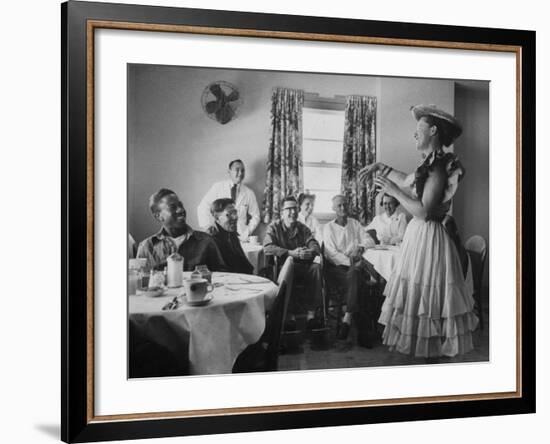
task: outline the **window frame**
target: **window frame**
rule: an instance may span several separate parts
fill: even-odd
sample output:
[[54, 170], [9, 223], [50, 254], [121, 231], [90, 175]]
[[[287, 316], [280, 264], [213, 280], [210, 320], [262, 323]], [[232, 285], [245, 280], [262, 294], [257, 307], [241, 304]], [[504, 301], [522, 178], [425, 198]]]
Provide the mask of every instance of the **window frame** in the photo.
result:
[[[335, 95], [332, 97], [322, 97], [316, 93], [306, 93], [304, 95], [304, 100], [303, 109], [313, 109], [327, 111], [337, 111], [343, 113], [343, 118], [345, 119], [346, 96], [339, 95]], [[342, 170], [342, 162], [338, 163], [328, 162], [323, 161], [319, 162], [307, 162], [303, 160], [302, 163], [303, 167], [332, 168], [337, 168]], [[321, 222], [327, 222], [333, 219], [333, 212], [320, 212], [314, 211], [313, 215]], [[320, 138], [307, 138], [303, 137], [303, 143], [305, 140], [316, 141], [322, 141], [333, 142], [337, 141], [342, 143], [342, 153], [343, 151], [344, 134], [342, 134], [342, 139], [340, 140]], [[309, 188], [304, 185], [304, 189], [313, 194], [320, 191], [327, 191], [327, 190], [315, 188]]]

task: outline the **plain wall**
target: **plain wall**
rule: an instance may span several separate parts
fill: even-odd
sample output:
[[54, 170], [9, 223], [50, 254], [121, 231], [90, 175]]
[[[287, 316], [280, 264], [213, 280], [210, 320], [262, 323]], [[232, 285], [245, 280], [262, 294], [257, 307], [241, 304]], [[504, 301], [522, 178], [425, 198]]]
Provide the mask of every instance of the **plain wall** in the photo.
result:
[[[255, 193], [261, 209], [266, 177], [266, 162], [271, 132], [270, 115], [272, 91], [274, 87], [289, 87], [317, 93], [322, 97], [356, 94], [379, 96], [379, 77], [314, 75], [271, 72], [158, 66], [130, 65], [129, 70], [128, 150], [129, 156], [129, 230], [138, 242], [158, 229], [147, 207], [148, 197], [161, 187], [171, 188], [180, 196], [187, 210], [189, 225], [198, 228], [196, 209], [201, 199], [213, 183], [227, 178], [228, 163], [235, 158], [241, 158], [246, 166], [245, 182]], [[236, 119], [223, 125], [207, 117], [201, 106], [201, 95], [206, 87], [215, 80], [223, 80], [231, 83], [239, 89], [243, 102]], [[256, 233], [263, 237], [264, 228], [262, 223]]]
[[[460, 81], [456, 83], [455, 91], [456, 95], [455, 110], [456, 116], [461, 122], [463, 126], [463, 133], [455, 143], [455, 150], [464, 166], [466, 173], [457, 192], [453, 203], [455, 217], [464, 242], [471, 236], [477, 234], [483, 236], [489, 245], [489, 181], [490, 177], [489, 164], [489, 82]], [[489, 255], [487, 255], [482, 286], [489, 287]]]
[[407, 173], [412, 172], [421, 161], [420, 156], [415, 147], [414, 133], [416, 128], [416, 121], [411, 115], [410, 107], [419, 104], [435, 104], [441, 109], [453, 113], [454, 107], [454, 81], [444, 80], [412, 79], [402, 78], [381, 78], [381, 97], [378, 123], [380, 130], [379, 137], [378, 154], [377, 159], [399, 170]]
[[[413, 138], [415, 123], [409, 111], [411, 106], [420, 103], [434, 103], [452, 112], [454, 104], [454, 82], [449, 80], [412, 79], [340, 75], [292, 73], [142, 65], [130, 65], [128, 72], [128, 120], [129, 204], [128, 211], [130, 232], [138, 242], [159, 229], [147, 206], [149, 196], [161, 187], [171, 188], [180, 196], [187, 210], [189, 224], [197, 229], [196, 207], [213, 182], [227, 178], [227, 166], [230, 160], [241, 157], [247, 168], [245, 182], [255, 193], [261, 208], [265, 184], [266, 164], [271, 129], [270, 122], [271, 95], [273, 88], [278, 86], [301, 89], [309, 93], [317, 93], [322, 97], [357, 94], [377, 97], [377, 151], [380, 160], [405, 171], [413, 171], [419, 161]], [[201, 96], [207, 85], [216, 80], [224, 80], [233, 84], [239, 89], [243, 102], [236, 119], [223, 126], [206, 116], [201, 105]], [[257, 232], [262, 238], [265, 229], [262, 223]]]

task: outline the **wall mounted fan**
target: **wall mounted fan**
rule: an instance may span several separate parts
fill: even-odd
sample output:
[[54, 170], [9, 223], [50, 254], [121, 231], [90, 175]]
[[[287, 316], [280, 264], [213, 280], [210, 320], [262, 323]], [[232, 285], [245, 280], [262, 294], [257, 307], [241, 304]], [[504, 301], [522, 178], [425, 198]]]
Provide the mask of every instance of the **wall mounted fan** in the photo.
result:
[[202, 107], [206, 114], [212, 119], [222, 124], [226, 124], [232, 120], [237, 116], [239, 108], [242, 102], [238, 89], [233, 85], [224, 81], [217, 81], [208, 85], [203, 92], [201, 98]]

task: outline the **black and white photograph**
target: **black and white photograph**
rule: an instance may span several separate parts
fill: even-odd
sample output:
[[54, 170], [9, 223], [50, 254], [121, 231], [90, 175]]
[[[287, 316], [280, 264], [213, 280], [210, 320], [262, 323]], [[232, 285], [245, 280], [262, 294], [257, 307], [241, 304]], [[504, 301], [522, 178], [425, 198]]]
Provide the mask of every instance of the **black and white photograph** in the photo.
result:
[[289, 372], [374, 367], [461, 364], [490, 361], [489, 244], [489, 145], [490, 81], [479, 80], [400, 77], [128, 63], [127, 72], [128, 375], [129, 379], [259, 372]]
[[2, 442], [42, 444], [58, 442], [247, 443], [309, 443], [460, 444], [487, 440], [507, 444], [546, 434], [550, 417], [550, 363], [549, 280], [545, 279], [550, 239], [545, 232], [550, 217], [546, 121], [550, 120], [550, 29], [543, 2], [500, 3], [471, 0], [444, 4], [438, 1], [338, 2], [225, 0], [32, 0], [5, 3], [2, 28], [2, 187], [5, 192], [2, 307]]

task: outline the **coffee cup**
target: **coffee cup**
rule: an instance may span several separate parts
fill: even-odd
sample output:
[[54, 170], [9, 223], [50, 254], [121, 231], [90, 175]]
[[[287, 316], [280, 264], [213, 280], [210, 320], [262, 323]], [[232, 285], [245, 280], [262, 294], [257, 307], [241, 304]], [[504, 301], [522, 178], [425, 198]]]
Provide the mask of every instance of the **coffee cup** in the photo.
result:
[[213, 286], [205, 279], [201, 278], [199, 279], [193, 278], [184, 280], [183, 283], [185, 289], [187, 300], [190, 302], [199, 302], [205, 299], [207, 294], [213, 290]]

